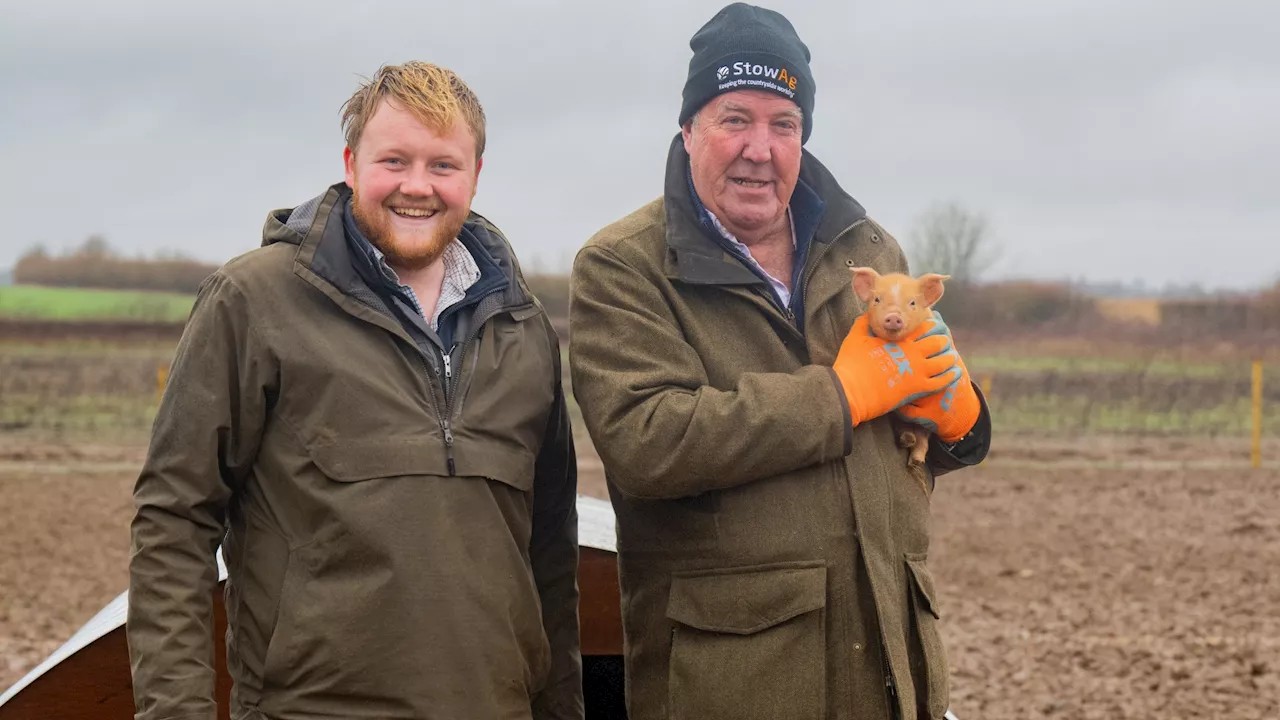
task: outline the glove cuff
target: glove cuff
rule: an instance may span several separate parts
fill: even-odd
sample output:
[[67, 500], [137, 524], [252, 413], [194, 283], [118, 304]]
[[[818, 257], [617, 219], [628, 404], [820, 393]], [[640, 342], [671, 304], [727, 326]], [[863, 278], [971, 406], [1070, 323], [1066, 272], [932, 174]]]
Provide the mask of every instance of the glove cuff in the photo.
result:
[[981, 405], [970, 381], [963, 381], [956, 386], [954, 396], [951, 400], [951, 407], [942, 420], [937, 429], [937, 435], [942, 442], [951, 443], [959, 441], [975, 426], [981, 412]]

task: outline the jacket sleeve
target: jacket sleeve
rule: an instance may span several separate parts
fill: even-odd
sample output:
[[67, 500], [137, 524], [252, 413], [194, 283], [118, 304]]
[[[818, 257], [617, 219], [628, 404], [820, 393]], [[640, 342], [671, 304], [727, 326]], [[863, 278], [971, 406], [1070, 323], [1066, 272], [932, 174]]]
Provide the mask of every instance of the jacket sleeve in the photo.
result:
[[255, 340], [244, 299], [233, 283], [219, 272], [203, 283], [177, 349], [153, 429], [148, 454], [133, 491], [135, 513], [131, 526], [130, 580], [126, 626], [137, 720], [215, 718], [212, 602], [217, 583], [216, 550], [224, 534], [226, 510], [236, 484], [243, 479], [256, 454], [274, 371], [273, 364]]
[[572, 432], [562, 384], [559, 346], [548, 323], [548, 331], [553, 339], [555, 362], [555, 400], [544, 440], [535, 465], [534, 504], [530, 554], [532, 569], [542, 605], [542, 618], [551, 653], [551, 668], [546, 685], [532, 701], [533, 720], [582, 720], [584, 713], [578, 608], [579, 591], [577, 577], [578, 562], [577, 467]]
[[954, 443], [949, 444], [942, 441], [935, 434], [930, 436], [930, 442], [925, 461], [935, 479], [950, 472], [979, 464], [984, 460], [990, 448], [992, 434], [991, 427], [991, 418], [987, 402], [979, 386], [973, 382], [974, 389], [979, 399], [981, 410], [975, 425], [966, 436]]
[[791, 373], [742, 373], [731, 388], [714, 388], [696, 351], [686, 339], [659, 286], [606, 247], [588, 246], [577, 254], [571, 280], [570, 359], [573, 390], [587, 428], [614, 485], [629, 496], [658, 499], [691, 496], [759, 480], [846, 456], [851, 449], [852, 427], [843, 394], [831, 368], [811, 364]]

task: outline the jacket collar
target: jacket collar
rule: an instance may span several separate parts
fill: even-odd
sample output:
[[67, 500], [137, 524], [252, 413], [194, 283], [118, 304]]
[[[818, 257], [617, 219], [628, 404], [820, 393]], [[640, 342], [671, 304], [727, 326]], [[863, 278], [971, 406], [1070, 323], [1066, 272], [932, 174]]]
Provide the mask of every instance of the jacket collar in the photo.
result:
[[[351, 189], [341, 181], [330, 186], [322, 196], [303, 205], [315, 206], [314, 215], [306, 229], [291, 227], [289, 210], [273, 211], [268, 217], [263, 244], [287, 242], [299, 245], [295, 260], [295, 268], [313, 274], [345, 295], [356, 295], [368, 292], [370, 283], [365, 274], [373, 271], [371, 260], [367, 255], [354, 252], [345, 229], [343, 209], [351, 196]], [[460, 236], [481, 269], [483, 289], [487, 290], [498, 285], [502, 286], [502, 306], [517, 306], [531, 303], [533, 299], [521, 274], [513, 251], [503, 234], [482, 215], [472, 211], [465, 222]]]
[[[382, 255], [358, 227], [352, 211], [352, 199], [349, 195], [339, 206], [342, 214], [344, 229], [352, 261], [362, 278], [372, 287], [396, 293], [401, 291], [400, 283]], [[459, 233], [457, 240], [466, 250], [466, 254], [471, 257], [480, 273], [480, 277], [466, 292], [465, 300], [470, 301], [506, 286], [508, 279], [494, 259], [490, 251], [477, 237], [472, 228], [464, 224]]]
[[[738, 259], [704, 222], [699, 209], [701, 204], [693, 194], [688, 176], [689, 156], [684, 147], [682, 134], [676, 133], [669, 150], [665, 177], [664, 200], [667, 244], [670, 250], [667, 265], [667, 274], [688, 283], [733, 285], [763, 283], [762, 279]], [[813, 236], [813, 242], [830, 242], [845, 229], [867, 216], [863, 207], [842, 189], [828, 170], [809, 151], [803, 150], [797, 192], [813, 192], [822, 209], [821, 219]]]

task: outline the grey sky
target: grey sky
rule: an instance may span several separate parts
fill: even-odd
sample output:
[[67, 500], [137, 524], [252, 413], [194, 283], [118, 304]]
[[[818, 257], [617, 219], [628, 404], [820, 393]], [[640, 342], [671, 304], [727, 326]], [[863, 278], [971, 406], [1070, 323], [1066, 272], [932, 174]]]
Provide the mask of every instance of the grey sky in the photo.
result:
[[[57, 251], [97, 231], [126, 253], [177, 250], [217, 263], [256, 246], [267, 210], [296, 204], [342, 178], [339, 106], [380, 63], [420, 58], [453, 67], [477, 90], [489, 117], [489, 144], [475, 207], [505, 229], [527, 266], [561, 269], [592, 232], [657, 195], [689, 59], [688, 37], [724, 3], [678, 0], [611, 3], [589, 0], [337, 3], [330, 0], [196, 3], [129, 0], [34, 3], [0, 0], [0, 201], [6, 223], [0, 238], [0, 268], [38, 241]], [[1254, 286], [1280, 279], [1280, 206], [1269, 195], [1280, 183], [1280, 4], [1269, 0], [1072, 0], [933, 2], [773, 2], [790, 18], [812, 51], [817, 87], [814, 135], [807, 146], [909, 250], [912, 221], [932, 200], [954, 199], [989, 216], [1007, 252], [994, 275]]]

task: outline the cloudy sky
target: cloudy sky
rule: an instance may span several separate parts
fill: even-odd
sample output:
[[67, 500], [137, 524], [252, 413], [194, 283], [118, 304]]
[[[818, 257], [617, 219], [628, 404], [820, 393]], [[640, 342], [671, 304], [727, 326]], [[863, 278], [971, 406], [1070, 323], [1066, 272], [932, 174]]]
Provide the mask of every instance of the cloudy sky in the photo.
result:
[[[659, 194], [665, 151], [673, 133], [689, 56], [688, 37], [724, 3], [682, 0], [616, 3], [597, 0], [376, 2], [225, 0], [220, 2], [0, 0], [0, 209], [0, 269], [38, 242], [57, 252], [96, 232], [129, 254], [169, 250], [218, 263], [256, 246], [267, 210], [299, 203], [342, 177], [339, 109], [359, 80], [384, 63], [420, 58], [453, 67], [476, 89], [490, 117], [489, 144], [475, 207], [504, 227], [527, 266], [561, 269], [592, 232]], [[814, 135], [807, 146], [909, 250], [913, 223], [931, 202], [951, 199], [988, 216], [1005, 253], [992, 275], [1250, 287], [1280, 279], [1280, 145], [1280, 3], [1270, 0], [803, 1], [772, 4], [788, 16], [811, 48], [817, 88]]]

